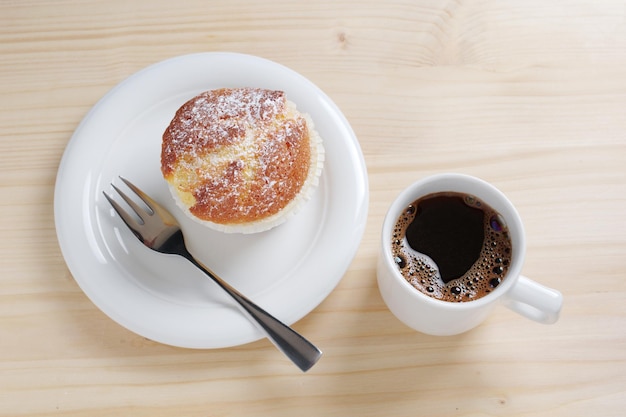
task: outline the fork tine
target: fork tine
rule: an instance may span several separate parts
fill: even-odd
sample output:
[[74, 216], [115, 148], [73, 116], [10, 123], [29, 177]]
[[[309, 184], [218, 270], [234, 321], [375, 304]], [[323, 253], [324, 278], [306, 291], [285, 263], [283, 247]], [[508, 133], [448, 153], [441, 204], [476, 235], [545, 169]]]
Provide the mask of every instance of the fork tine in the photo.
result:
[[175, 218], [172, 214], [139, 188], [132, 183], [128, 180], [120, 176], [119, 178], [141, 199], [152, 212], [151, 214], [156, 214], [164, 224], [171, 226], [177, 225], [177, 222]]
[[119, 205], [113, 198], [103, 191], [103, 194], [108, 201], [116, 212], [122, 219], [129, 229], [139, 236], [140, 234], [138, 229], [142, 226], [138, 222]]
[[128, 180], [120, 176], [119, 178], [140, 198], [153, 213], [155, 212], [155, 207], [158, 207], [158, 203], [157, 203], [150, 197], [140, 189]]
[[150, 212], [147, 211], [134, 201], [125, 193], [113, 184], [111, 184], [112, 187], [122, 198], [133, 210], [139, 218], [144, 225], [146, 221], [146, 216], [150, 216], [152, 214], [152, 210], [150, 208]]

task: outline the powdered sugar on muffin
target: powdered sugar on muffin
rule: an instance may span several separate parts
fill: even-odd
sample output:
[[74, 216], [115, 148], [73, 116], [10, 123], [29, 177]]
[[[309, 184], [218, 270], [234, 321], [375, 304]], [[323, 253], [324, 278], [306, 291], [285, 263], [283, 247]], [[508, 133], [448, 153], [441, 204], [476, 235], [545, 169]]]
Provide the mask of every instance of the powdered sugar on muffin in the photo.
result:
[[180, 207], [194, 219], [209, 227], [226, 232], [252, 233], [269, 229], [283, 222], [308, 200], [319, 181], [324, 159], [324, 151], [321, 139], [315, 130], [311, 118], [297, 110], [295, 105], [286, 99], [284, 92], [252, 88], [233, 88], [207, 91], [191, 99], [178, 110], [163, 136], [161, 160], [161, 169]]

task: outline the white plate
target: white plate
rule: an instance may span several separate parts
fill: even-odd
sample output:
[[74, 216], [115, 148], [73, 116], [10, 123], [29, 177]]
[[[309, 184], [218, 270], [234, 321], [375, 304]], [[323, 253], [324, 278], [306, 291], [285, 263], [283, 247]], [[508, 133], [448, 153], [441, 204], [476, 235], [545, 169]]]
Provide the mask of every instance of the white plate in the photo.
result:
[[[142, 336], [169, 345], [197, 348], [215, 348], [233, 346], [257, 340], [263, 336], [240, 312], [229, 298], [211, 281], [184, 259], [151, 252], [138, 241], [114, 214], [102, 194], [120, 174], [132, 181], [171, 211], [181, 223], [192, 253], [255, 302], [286, 323], [292, 324], [313, 310], [336, 286], [352, 261], [363, 234], [368, 207], [368, 185], [366, 168], [358, 142], [348, 122], [334, 103], [314, 84], [288, 68], [262, 58], [232, 53], [203, 53], [174, 58], [151, 66], [135, 74], [114, 88], [97, 103], [77, 128], [66, 149], [58, 173], [55, 191], [55, 220], [59, 242], [70, 271], [82, 289], [98, 308], [121, 325]], [[284, 224], [266, 232], [252, 235], [224, 234], [200, 227], [181, 213], [172, 199], [160, 172], [161, 136], [177, 108], [197, 94], [210, 88], [246, 86], [283, 90], [299, 109], [310, 114], [324, 141], [326, 160], [319, 187], [313, 197], [299, 213]]]

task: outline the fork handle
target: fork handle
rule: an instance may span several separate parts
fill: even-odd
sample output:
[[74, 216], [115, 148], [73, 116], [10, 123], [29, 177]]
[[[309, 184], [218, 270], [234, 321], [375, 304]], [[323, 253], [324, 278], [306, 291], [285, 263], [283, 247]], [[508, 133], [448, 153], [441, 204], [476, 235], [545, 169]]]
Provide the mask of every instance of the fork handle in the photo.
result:
[[253, 302], [206, 267], [189, 254], [186, 258], [207, 275], [225, 291], [240, 305], [242, 309], [264, 332], [271, 342], [280, 350], [295, 364], [304, 372], [311, 368], [319, 359], [323, 353], [319, 349], [301, 335]]

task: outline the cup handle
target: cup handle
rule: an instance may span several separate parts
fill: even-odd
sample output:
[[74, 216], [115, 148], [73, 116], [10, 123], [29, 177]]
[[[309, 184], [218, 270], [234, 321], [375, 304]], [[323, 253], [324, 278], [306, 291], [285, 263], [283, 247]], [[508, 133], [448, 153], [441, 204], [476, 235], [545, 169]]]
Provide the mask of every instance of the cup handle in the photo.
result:
[[563, 303], [563, 298], [561, 293], [556, 290], [542, 285], [524, 276], [520, 276], [515, 285], [506, 293], [502, 299], [503, 304], [508, 308], [521, 315], [535, 321], [546, 324], [551, 324], [557, 322]]

